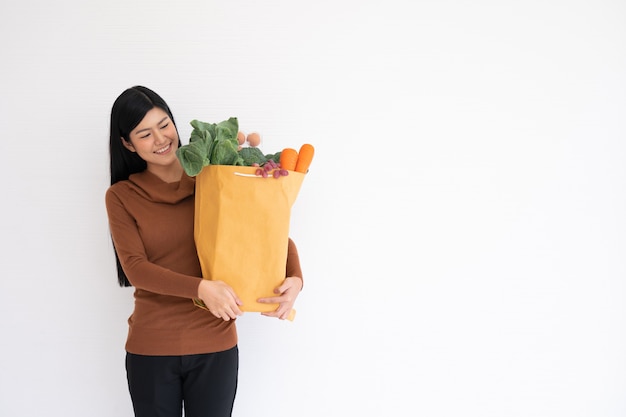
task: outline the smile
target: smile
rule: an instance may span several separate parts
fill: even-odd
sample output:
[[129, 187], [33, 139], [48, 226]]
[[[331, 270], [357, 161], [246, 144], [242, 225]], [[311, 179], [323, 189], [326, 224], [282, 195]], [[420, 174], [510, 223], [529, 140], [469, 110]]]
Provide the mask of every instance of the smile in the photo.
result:
[[156, 154], [162, 154], [167, 152], [171, 147], [171, 143], [160, 149], [155, 151]]

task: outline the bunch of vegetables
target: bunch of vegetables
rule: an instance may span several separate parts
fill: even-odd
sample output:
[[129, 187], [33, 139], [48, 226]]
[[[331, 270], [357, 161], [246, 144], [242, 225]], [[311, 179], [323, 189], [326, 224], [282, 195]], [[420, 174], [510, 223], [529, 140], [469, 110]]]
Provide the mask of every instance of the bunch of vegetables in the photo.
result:
[[[264, 154], [258, 147], [260, 143], [260, 136], [256, 131], [247, 135], [240, 131], [237, 118], [232, 117], [227, 120], [217, 123], [210, 123], [194, 120], [190, 123], [193, 128], [188, 145], [182, 146], [175, 152], [188, 176], [197, 176], [206, 165], [232, 165], [258, 167], [256, 174], [257, 176], [278, 178], [287, 175], [291, 171], [306, 173], [311, 163], [314, 152], [313, 146], [309, 144], [302, 145], [299, 152], [292, 148], [286, 148], [274, 154]], [[242, 146], [247, 142], [250, 146]]]

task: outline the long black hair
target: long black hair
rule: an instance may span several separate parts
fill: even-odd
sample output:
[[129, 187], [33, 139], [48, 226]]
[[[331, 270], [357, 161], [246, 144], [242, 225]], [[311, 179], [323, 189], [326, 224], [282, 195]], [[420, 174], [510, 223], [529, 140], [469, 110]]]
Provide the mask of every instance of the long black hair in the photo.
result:
[[[171, 110], [163, 98], [153, 91], [143, 86], [135, 86], [125, 90], [115, 101], [111, 110], [110, 137], [110, 167], [111, 185], [127, 179], [132, 174], [144, 171], [147, 166], [146, 162], [134, 152], [129, 151], [123, 144], [122, 140], [129, 141], [130, 132], [135, 129], [149, 111], [156, 107], [166, 112], [176, 128], [176, 125]], [[128, 280], [122, 267], [116, 250], [115, 252], [119, 284], [123, 287], [133, 286]]]

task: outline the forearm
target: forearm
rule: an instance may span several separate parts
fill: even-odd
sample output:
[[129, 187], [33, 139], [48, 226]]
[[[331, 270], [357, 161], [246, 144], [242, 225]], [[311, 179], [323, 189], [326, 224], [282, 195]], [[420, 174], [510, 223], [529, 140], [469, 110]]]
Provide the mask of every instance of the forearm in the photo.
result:
[[125, 270], [128, 280], [134, 287], [159, 294], [182, 297], [191, 299], [197, 297], [198, 293], [198, 288], [201, 278], [180, 273], [173, 271], [150, 262], [144, 259], [136, 259], [134, 260], [120, 257], [121, 262]]
[[126, 209], [124, 205], [114, 193], [107, 193], [106, 198], [110, 233], [120, 262], [129, 281], [134, 287], [159, 294], [192, 298], [197, 297], [198, 286], [202, 275], [196, 253], [191, 244], [187, 249], [178, 246], [168, 251], [162, 251], [157, 255], [149, 256], [136, 220]]
[[303, 274], [301, 268], [299, 256], [297, 248], [294, 241], [289, 237], [288, 251], [286, 269], [286, 277], [298, 277], [303, 279]]

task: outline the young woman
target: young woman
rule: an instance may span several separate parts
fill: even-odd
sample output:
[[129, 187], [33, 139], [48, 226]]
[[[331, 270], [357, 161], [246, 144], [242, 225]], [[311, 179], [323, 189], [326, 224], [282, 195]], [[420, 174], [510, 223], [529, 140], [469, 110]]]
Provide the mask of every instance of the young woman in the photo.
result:
[[[181, 143], [172, 113], [164, 100], [149, 88], [135, 86], [124, 91], [114, 102], [111, 113], [110, 138], [111, 185], [105, 198], [110, 230], [116, 257], [119, 284], [123, 286], [134, 286], [135, 308], [128, 321], [129, 329], [126, 345], [126, 367], [129, 390], [136, 416], [157, 417], [173, 416], [180, 417], [184, 408], [186, 417], [213, 416], [231, 416], [237, 387], [238, 369], [238, 351], [235, 319], [242, 314], [241, 302], [230, 286], [219, 280], [203, 280], [193, 236], [194, 196], [195, 179], [186, 175], [175, 153]], [[277, 296], [258, 301], [278, 304], [278, 309], [265, 315], [286, 319], [302, 287], [302, 276], [297, 249], [290, 238], [285, 278], [277, 290]], [[196, 307], [191, 301], [199, 297], [210, 311]]]

